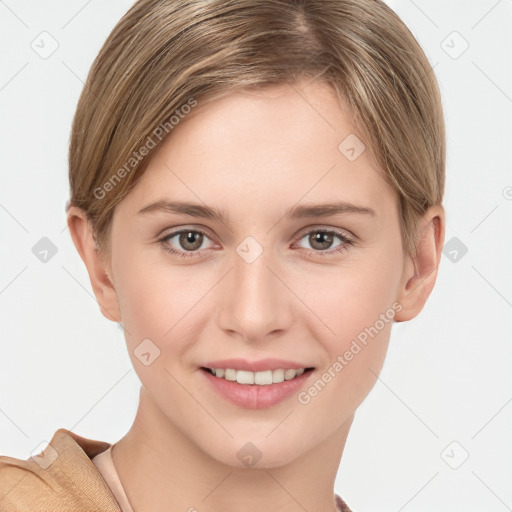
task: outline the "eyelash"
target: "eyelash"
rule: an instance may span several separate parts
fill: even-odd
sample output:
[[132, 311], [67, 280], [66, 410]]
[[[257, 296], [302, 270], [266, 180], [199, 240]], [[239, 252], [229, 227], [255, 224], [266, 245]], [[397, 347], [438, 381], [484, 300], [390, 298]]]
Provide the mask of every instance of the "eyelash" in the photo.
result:
[[[331, 234], [338, 238], [342, 243], [334, 249], [320, 251], [322, 250], [312, 250], [307, 251], [309, 255], [314, 255], [327, 256], [342, 252], [348, 249], [348, 247], [354, 245], [355, 241], [343, 233], [331, 229], [323, 228], [316, 228], [304, 233], [299, 239], [299, 241], [308, 235], [315, 233], [322, 233]], [[161, 247], [168, 253], [181, 257], [192, 257], [197, 256], [200, 251], [179, 251], [168, 245], [168, 241], [178, 235], [185, 232], [199, 233], [209, 238], [209, 236], [207, 232], [199, 228], [195, 228], [193, 229], [184, 229], [169, 233], [163, 238], [159, 240]]]

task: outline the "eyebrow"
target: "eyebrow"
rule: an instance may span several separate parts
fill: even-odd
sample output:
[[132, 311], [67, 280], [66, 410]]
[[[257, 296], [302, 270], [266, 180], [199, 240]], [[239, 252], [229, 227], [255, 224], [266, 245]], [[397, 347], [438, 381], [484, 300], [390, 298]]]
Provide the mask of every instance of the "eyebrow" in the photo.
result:
[[[187, 215], [185, 216], [204, 218], [219, 221], [229, 226], [228, 217], [225, 211], [199, 204], [175, 201], [160, 200], [143, 207], [137, 214], [145, 215], [152, 213], [169, 213]], [[328, 216], [332, 215], [349, 213], [364, 214], [376, 216], [376, 211], [369, 207], [356, 205], [345, 202], [330, 203], [311, 205], [299, 205], [288, 209], [285, 213], [284, 217], [291, 218], [311, 218]]]

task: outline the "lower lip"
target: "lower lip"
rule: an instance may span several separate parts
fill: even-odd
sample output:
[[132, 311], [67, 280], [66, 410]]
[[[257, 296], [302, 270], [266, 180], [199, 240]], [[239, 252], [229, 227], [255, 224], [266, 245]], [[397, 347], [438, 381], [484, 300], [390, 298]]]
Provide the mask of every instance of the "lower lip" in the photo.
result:
[[290, 380], [268, 385], [250, 385], [240, 384], [235, 381], [229, 381], [223, 378], [214, 376], [207, 371], [200, 369], [200, 371], [206, 378], [215, 391], [234, 404], [247, 409], [261, 409], [270, 407], [279, 403], [299, 391], [314, 370], [310, 370], [295, 378]]

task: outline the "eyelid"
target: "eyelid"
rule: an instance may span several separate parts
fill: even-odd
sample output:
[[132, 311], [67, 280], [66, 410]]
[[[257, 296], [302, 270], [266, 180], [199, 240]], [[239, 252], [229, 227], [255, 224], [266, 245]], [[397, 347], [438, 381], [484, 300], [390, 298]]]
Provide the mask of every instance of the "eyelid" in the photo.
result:
[[[155, 238], [159, 238], [167, 236], [173, 234], [177, 234], [183, 231], [197, 231], [202, 233], [206, 235], [212, 239], [212, 235], [210, 231], [207, 227], [200, 225], [192, 225], [194, 226], [185, 225], [183, 226], [176, 226], [170, 227], [168, 226], [158, 232]], [[164, 233], [169, 232], [166, 234]]]
[[310, 225], [302, 229], [297, 236], [299, 241], [304, 236], [309, 233], [314, 231], [323, 232], [331, 232], [350, 240], [351, 242], [355, 243], [358, 239], [352, 232], [344, 228], [339, 228], [330, 226], [322, 225]]

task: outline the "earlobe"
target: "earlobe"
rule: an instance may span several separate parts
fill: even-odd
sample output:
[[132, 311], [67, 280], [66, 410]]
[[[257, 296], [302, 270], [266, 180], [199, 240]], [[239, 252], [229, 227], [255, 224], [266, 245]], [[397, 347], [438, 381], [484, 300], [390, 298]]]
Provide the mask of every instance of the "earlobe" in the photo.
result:
[[395, 321], [407, 321], [418, 315], [423, 308], [435, 284], [441, 257], [445, 231], [445, 214], [442, 205], [435, 205], [428, 210], [418, 223], [417, 236], [417, 248], [416, 257], [407, 256], [404, 267], [403, 275], [397, 300], [404, 307], [395, 317]]
[[84, 211], [77, 207], [70, 207], [67, 216], [67, 221], [70, 233], [74, 244], [81, 258], [85, 264], [88, 272], [92, 288], [103, 315], [109, 320], [117, 322], [121, 322], [120, 310], [116, 290], [112, 281], [109, 276], [110, 272], [104, 256], [98, 248], [94, 239], [92, 227]]

